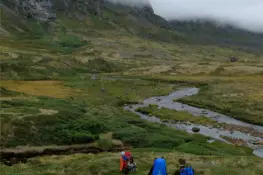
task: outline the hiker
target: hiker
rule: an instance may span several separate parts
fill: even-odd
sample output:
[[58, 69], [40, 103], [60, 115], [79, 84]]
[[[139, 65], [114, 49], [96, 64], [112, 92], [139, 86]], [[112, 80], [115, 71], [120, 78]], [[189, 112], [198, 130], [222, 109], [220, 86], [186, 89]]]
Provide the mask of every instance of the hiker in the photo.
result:
[[130, 152], [126, 152], [122, 151], [121, 153], [120, 162], [120, 172], [122, 172], [122, 174], [126, 175], [130, 172], [129, 171], [128, 163], [131, 157], [131, 153]]
[[168, 175], [167, 172], [166, 166], [166, 162], [164, 158], [164, 157], [160, 158], [155, 158], [154, 161], [153, 166], [151, 168], [149, 173], [147, 174], [150, 175]]
[[148, 175], [152, 175], [154, 165], [154, 161], [158, 158], [155, 158], [153, 162], [153, 164], [148, 174]]
[[128, 163], [129, 172], [135, 172], [136, 170], [136, 163], [134, 161], [134, 157], [131, 156], [131, 157]]
[[192, 167], [190, 165], [186, 165], [186, 161], [183, 159], [179, 159], [178, 161], [180, 166], [178, 170], [176, 171], [174, 175], [194, 175], [194, 171]]
[[128, 159], [125, 155], [125, 152], [123, 151], [121, 152], [120, 163], [120, 172], [123, 174], [128, 174], [128, 164], [127, 163]]

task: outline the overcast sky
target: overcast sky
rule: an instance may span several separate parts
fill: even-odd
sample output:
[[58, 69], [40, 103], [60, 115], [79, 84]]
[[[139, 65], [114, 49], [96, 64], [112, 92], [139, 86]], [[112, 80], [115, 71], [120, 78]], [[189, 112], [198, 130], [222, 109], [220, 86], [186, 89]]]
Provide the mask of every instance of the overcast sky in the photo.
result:
[[[148, 0], [151, 4], [154, 9], [155, 13], [167, 19], [177, 19], [181, 20], [198, 19], [210, 19], [234, 25], [238, 27], [256, 32], [263, 32], [263, 0]], [[112, 1], [116, 1], [135, 4], [136, 3], [143, 4], [147, 2], [147, 0], [110, 0]]]

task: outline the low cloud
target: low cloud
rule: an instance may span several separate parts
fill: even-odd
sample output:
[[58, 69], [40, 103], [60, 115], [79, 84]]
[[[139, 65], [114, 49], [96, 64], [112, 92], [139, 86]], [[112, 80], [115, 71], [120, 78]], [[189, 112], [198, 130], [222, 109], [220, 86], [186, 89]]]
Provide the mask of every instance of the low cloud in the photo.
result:
[[263, 0], [107, 0], [112, 2], [133, 5], [143, 5], [151, 3], [155, 13], [169, 20], [191, 20], [202, 19], [211, 20], [225, 24], [229, 24], [237, 27], [255, 32], [263, 33]]
[[263, 0], [160, 0], [151, 0], [152, 5], [156, 13], [163, 17], [167, 19], [185, 20], [200, 19], [207, 19], [217, 21], [217, 22], [229, 24], [241, 28], [256, 32], [263, 32]]

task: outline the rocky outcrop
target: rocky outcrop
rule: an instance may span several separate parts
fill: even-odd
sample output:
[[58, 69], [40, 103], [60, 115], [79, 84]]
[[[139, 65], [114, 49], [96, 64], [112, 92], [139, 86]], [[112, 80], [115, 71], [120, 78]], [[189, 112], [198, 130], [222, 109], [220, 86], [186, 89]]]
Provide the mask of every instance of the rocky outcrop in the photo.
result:
[[[24, 17], [29, 18], [34, 18], [38, 20], [45, 21], [51, 19], [56, 19], [56, 13], [62, 12], [67, 15], [80, 17], [92, 14], [95, 15], [102, 16], [103, 11], [105, 8], [116, 12], [121, 11], [125, 11], [134, 13], [138, 16], [142, 16], [152, 21], [153, 22], [160, 21], [164, 23], [168, 24], [164, 19], [156, 15], [155, 15], [150, 3], [146, 3], [141, 6], [128, 6], [127, 4], [119, 3], [113, 3], [109, 1], [105, 0], [4, 0], [0, 3], [5, 6], [19, 14]], [[120, 1], [115, 1], [118, 2]]]
[[16, 13], [20, 14], [25, 17], [28, 18], [34, 18], [41, 21], [47, 21], [47, 20], [56, 18], [56, 13], [54, 12], [52, 6], [53, 8], [52, 0], [3, 0], [3, 4], [10, 8], [10, 9], [14, 9]]

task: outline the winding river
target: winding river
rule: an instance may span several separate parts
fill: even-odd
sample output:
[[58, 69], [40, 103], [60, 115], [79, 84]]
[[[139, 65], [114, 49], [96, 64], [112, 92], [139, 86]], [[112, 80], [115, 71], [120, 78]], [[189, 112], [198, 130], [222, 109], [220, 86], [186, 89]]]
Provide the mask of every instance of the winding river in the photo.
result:
[[[137, 104], [129, 106], [126, 106], [123, 108], [139, 115], [142, 119], [150, 121], [155, 123], [159, 123], [167, 125], [169, 127], [185, 131], [189, 133], [193, 133], [192, 128], [196, 127], [200, 128], [199, 134], [212, 138], [207, 142], [212, 142], [216, 140], [224, 141], [229, 143], [225, 137], [229, 138], [242, 140], [246, 145], [254, 150], [254, 154], [259, 157], [263, 157], [263, 145], [255, 144], [256, 143], [263, 142], [263, 127], [261, 126], [251, 124], [243, 122], [225, 115], [219, 113], [204, 109], [173, 101], [175, 99], [179, 99], [188, 96], [196, 95], [200, 90], [194, 87], [192, 88], [183, 88], [179, 90], [173, 92], [166, 96], [155, 97], [151, 97], [144, 100], [142, 104]], [[138, 107], [145, 107], [151, 104], [159, 105], [159, 108], [163, 107], [180, 111], [186, 111], [190, 113], [195, 117], [208, 117], [220, 123], [230, 124], [239, 127], [248, 128], [254, 132], [258, 133], [257, 135], [246, 132], [240, 131], [233, 129], [229, 131], [223, 128], [217, 128], [209, 126], [205, 126], [186, 122], [182, 123], [165, 122], [156, 117], [143, 114], [135, 111]]]

